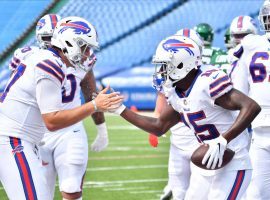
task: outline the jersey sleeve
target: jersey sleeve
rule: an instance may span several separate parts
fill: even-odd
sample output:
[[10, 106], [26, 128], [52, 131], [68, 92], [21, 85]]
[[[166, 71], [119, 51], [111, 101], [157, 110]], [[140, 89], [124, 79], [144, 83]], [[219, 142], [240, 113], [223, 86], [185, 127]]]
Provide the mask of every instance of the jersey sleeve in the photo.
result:
[[58, 84], [63, 85], [65, 78], [65, 74], [63, 70], [62, 65], [54, 59], [46, 59], [37, 63], [35, 67], [36, 67], [36, 71], [35, 69], [36, 75], [36, 82], [37, 82], [42, 79], [49, 79], [53, 81]]
[[218, 98], [231, 90], [233, 86], [232, 85], [231, 79], [229, 77], [225, 72], [221, 70], [216, 70], [218, 71], [214, 71], [209, 78], [209, 94], [211, 98], [212, 99], [214, 100]]
[[243, 57], [240, 59], [235, 63], [233, 63], [233, 69], [230, 75], [233, 85], [234, 88], [238, 90], [247, 95], [248, 95], [249, 90], [248, 75], [247, 67], [245, 65], [245, 58]]
[[11, 70], [13, 72], [17, 67], [20, 63], [22, 58], [20, 58], [21, 56], [20, 57], [21, 48], [17, 49], [16, 49], [14, 53], [12, 58], [11, 59], [10, 63], [9, 64], [9, 70]]
[[[38, 105], [42, 115], [43, 114], [54, 112], [61, 110], [62, 100], [61, 90], [61, 86], [53, 81], [52, 81], [49, 79], [42, 79], [38, 81], [36, 89], [36, 96]], [[49, 99], [48, 97], [49, 95]]]

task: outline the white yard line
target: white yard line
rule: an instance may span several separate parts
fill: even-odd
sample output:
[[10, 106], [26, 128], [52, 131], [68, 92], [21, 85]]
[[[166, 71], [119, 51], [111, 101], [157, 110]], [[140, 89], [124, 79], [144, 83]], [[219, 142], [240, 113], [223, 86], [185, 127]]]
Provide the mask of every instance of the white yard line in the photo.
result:
[[[107, 130], [141, 130], [135, 126], [131, 125], [110, 125], [106, 127], [109, 129]], [[129, 134], [131, 133], [126, 132]], [[122, 131], [121, 134], [123, 133]]]
[[153, 158], [161, 158], [168, 157], [168, 154], [160, 154], [156, 155], [155, 154], [151, 155], [135, 155], [119, 156], [112, 156], [96, 157], [89, 157], [89, 160], [117, 160], [132, 159], [136, 159]]
[[114, 188], [104, 189], [104, 191], [118, 191], [133, 190], [144, 190], [148, 188], [149, 187], [126, 187], [124, 188]]
[[131, 180], [125, 180], [109, 181], [100, 182], [86, 181], [85, 180], [84, 185], [102, 185], [115, 184], [119, 184], [136, 183], [142, 183], [159, 182], [166, 182], [169, 180], [165, 178], [163, 179], [147, 179]]
[[[123, 146], [121, 147], [109, 147], [105, 150], [108, 152], [109, 151], [154, 151], [154, 149], [150, 147], [137, 147]], [[168, 152], [168, 148], [166, 147], [160, 147], [156, 150], [159, 152]]]
[[133, 194], [146, 193], [160, 193], [161, 195], [162, 191], [160, 190], [148, 190], [146, 191], [130, 191], [129, 193]]
[[106, 171], [119, 170], [123, 170], [140, 169], [145, 169], [162, 168], [167, 168], [167, 165], [140, 165], [142, 166], [138, 165], [136, 167], [136, 165], [134, 166], [124, 166], [108, 167], [99, 167], [91, 168], [87, 168], [87, 171]]

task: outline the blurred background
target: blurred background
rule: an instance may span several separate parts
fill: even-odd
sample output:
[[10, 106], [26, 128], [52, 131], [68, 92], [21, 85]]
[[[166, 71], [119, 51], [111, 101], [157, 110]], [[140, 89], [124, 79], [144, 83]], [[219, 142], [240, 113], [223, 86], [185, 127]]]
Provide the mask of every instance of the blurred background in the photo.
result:
[[[125, 103], [128, 107], [132, 106], [140, 110], [153, 110], [155, 106], [156, 92], [152, 87], [152, 75], [155, 67], [151, 63], [152, 57], [159, 42], [166, 37], [171, 35], [183, 28], [192, 28], [200, 23], [207, 23], [211, 25], [214, 31], [213, 47], [218, 47], [225, 50], [224, 41], [224, 35], [233, 18], [240, 15], [250, 15], [258, 23], [257, 17], [263, 0], [0, 0], [0, 55], [0, 91], [4, 89], [10, 73], [8, 69], [9, 61], [16, 49], [28, 45], [36, 45], [35, 38], [35, 28], [38, 19], [49, 13], [56, 13], [62, 17], [71, 16], [79, 16], [85, 18], [95, 26], [99, 36], [101, 48], [97, 55], [98, 60], [94, 70], [96, 78], [100, 85], [110, 84], [114, 89], [122, 92], [126, 96]], [[106, 115], [106, 121], [108, 128], [110, 141], [109, 146], [104, 152], [97, 153], [89, 151], [89, 161], [84, 184], [84, 199], [105, 200], [136, 200], [140, 199], [149, 200], [158, 200], [164, 187], [167, 183], [167, 173], [168, 153], [170, 142], [169, 137], [160, 138], [158, 148], [152, 148], [148, 143], [148, 134], [127, 123], [118, 116]], [[93, 140], [96, 129], [91, 120], [88, 119], [84, 121], [88, 134], [89, 145]], [[0, 185], [0, 200], [7, 200], [4, 190]], [[60, 194], [56, 188], [55, 199], [61, 200]]]

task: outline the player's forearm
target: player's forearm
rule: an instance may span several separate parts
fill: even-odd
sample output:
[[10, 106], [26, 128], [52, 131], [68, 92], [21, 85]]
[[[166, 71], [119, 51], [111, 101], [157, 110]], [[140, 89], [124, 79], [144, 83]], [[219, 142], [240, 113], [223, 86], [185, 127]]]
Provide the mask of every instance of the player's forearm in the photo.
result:
[[92, 113], [92, 118], [95, 124], [98, 125], [104, 123], [105, 121], [104, 113], [102, 112], [97, 112], [93, 114]]
[[80, 84], [81, 86], [82, 92], [86, 103], [87, 102], [88, 102], [92, 100], [93, 98], [93, 93], [94, 93], [98, 92], [96, 90], [96, 83], [94, 75], [92, 70], [90, 71], [86, 74], [84, 78], [81, 82]]
[[[92, 100], [93, 98], [93, 93], [96, 93], [96, 83], [94, 75], [92, 70], [88, 72], [83, 80], [82, 79], [81, 85], [82, 91], [84, 96], [85, 102], [88, 102]], [[105, 122], [104, 113], [102, 112], [97, 112], [92, 115], [92, 118], [96, 125], [97, 125], [101, 124]]]
[[130, 109], [125, 109], [121, 115], [123, 118], [132, 124], [147, 132], [151, 132], [153, 134], [157, 136], [160, 136], [164, 134], [169, 129], [164, 126], [161, 126], [158, 122], [157, 123], [158, 119], [137, 114], [136, 113], [129, 110]]
[[244, 104], [243, 106], [240, 110], [240, 112], [237, 118], [232, 126], [227, 132], [223, 134], [224, 138], [226, 139], [228, 143], [235, 138], [247, 128], [259, 113], [261, 110], [260, 106], [254, 101], [250, 99], [250, 100], [242, 103]]
[[161, 116], [160, 115], [160, 114], [166, 105], [166, 100], [165, 96], [161, 93], [158, 93], [157, 100], [156, 99], [156, 104], [154, 112], [154, 116], [157, 117]]
[[51, 131], [55, 131], [72, 125], [81, 121], [88, 116], [95, 112], [95, 109], [92, 103], [90, 102], [79, 107], [69, 110], [64, 110], [46, 114], [43, 115], [43, 117], [46, 127]]

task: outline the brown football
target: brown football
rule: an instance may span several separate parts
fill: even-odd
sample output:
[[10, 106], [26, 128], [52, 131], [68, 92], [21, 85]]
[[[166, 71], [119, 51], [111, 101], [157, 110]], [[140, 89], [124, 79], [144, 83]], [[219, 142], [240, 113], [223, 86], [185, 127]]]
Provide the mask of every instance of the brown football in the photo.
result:
[[[191, 157], [191, 159], [192, 163], [199, 167], [203, 169], [212, 170], [207, 168], [206, 167], [207, 161], [205, 165], [202, 164], [202, 160], [207, 151], [209, 147], [210, 146], [208, 144], [200, 145], [193, 153]], [[227, 148], [224, 153], [223, 159], [223, 163], [222, 163], [221, 167], [217, 167], [213, 170], [218, 169], [219, 169], [223, 167], [229, 163], [232, 159], [235, 153], [235, 152], [228, 148]]]

